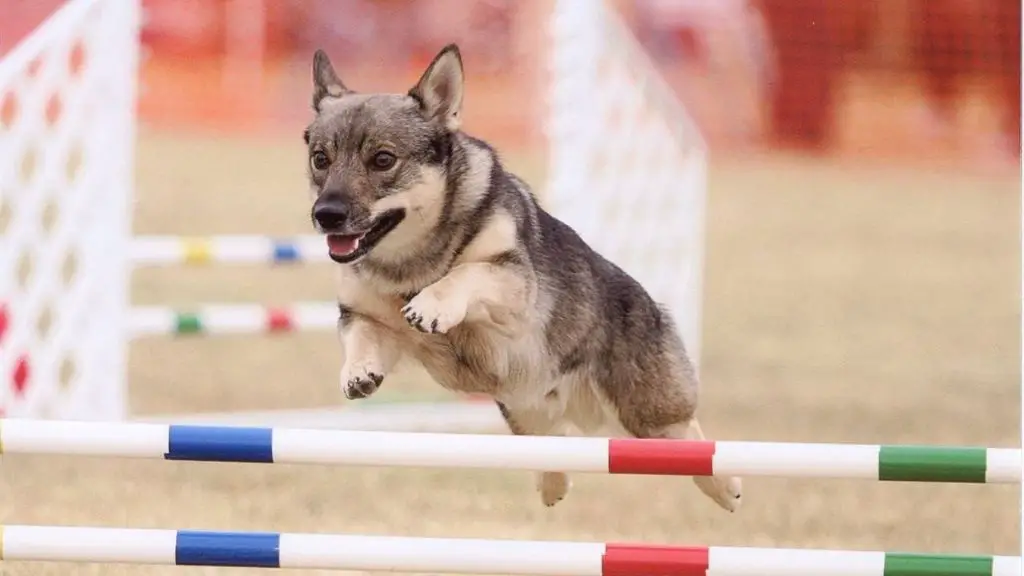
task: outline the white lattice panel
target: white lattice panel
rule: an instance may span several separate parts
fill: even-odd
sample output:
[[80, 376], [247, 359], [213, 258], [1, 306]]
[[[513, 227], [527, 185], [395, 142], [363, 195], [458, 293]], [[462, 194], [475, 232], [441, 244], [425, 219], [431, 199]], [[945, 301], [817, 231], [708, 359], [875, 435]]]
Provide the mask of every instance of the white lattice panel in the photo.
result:
[[0, 407], [7, 415], [89, 419], [122, 418], [125, 412], [123, 319], [127, 306], [127, 242], [130, 227], [135, 95], [139, 21], [138, 0], [74, 0], [64, 5], [0, 61]]
[[703, 137], [624, 23], [600, 0], [557, 0], [552, 20], [551, 94], [548, 136], [551, 147], [547, 196], [553, 213], [573, 227], [592, 247], [631, 274], [660, 302], [671, 308], [695, 365], [699, 362], [704, 221], [706, 153]]

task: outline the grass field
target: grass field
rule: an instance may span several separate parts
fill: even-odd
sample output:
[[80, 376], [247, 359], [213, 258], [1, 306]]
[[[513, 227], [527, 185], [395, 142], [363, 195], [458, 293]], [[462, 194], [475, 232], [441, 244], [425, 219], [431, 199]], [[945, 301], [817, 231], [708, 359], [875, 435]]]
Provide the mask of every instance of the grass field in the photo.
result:
[[[708, 434], [718, 439], [845, 442], [938, 443], [1019, 446], [1020, 406], [1020, 194], [1015, 174], [989, 177], [824, 163], [794, 158], [717, 162], [711, 168], [705, 296], [702, 421]], [[553, 510], [541, 506], [529, 473], [196, 464], [7, 456], [0, 465], [0, 520], [11, 523], [337, 532], [434, 536], [590, 540], [1019, 554], [1019, 487], [905, 484], [748, 478], [743, 511], [729, 516], [702, 497], [688, 479], [576, 475], [574, 492]], [[241, 142], [147, 135], [139, 142], [137, 233], [308, 233], [301, 142]], [[245, 337], [139, 342], [132, 347], [130, 374], [133, 409], [138, 413], [305, 407], [339, 403], [335, 337], [327, 334], [275, 338]], [[135, 275], [135, 303], [189, 304], [205, 300], [281, 302], [332, 297], [329, 269], [291, 270], [217, 268], [210, 270], [153, 270]], [[244, 574], [245, 570], [4, 563], [2, 576]], [[541, 182], [535, 169], [526, 171], [531, 182]]]

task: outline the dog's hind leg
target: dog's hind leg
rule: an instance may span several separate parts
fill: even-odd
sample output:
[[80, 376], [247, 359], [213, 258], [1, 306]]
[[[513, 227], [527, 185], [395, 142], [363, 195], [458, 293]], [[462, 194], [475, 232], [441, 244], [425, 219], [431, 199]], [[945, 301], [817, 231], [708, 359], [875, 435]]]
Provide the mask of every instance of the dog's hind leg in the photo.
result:
[[[560, 418], [542, 408], [520, 409], [511, 409], [501, 402], [496, 402], [502, 416], [512, 433], [516, 435], [524, 435], [541, 436], [545, 435], [558, 436], [564, 435], [564, 425]], [[551, 507], [565, 498], [571, 487], [571, 481], [566, 473], [557, 471], [546, 471], [537, 473], [536, 480], [537, 489], [545, 506]]]
[[[630, 435], [640, 438], [703, 440], [704, 436], [695, 415], [698, 393], [698, 383], [689, 362], [684, 355], [660, 353], [653, 355], [635, 357], [639, 362], [616, 362], [611, 378], [600, 385], [605, 395], [613, 404], [622, 428]], [[727, 511], [734, 512], [740, 508], [742, 484], [740, 477], [722, 477], [694, 476], [693, 481], [702, 492]]]
[[[643, 417], [650, 417], [652, 413], [651, 407], [644, 408], [637, 406], [638, 410], [644, 414], [638, 419], [639, 413], [627, 414], [621, 419], [622, 426], [634, 436], [640, 438], [652, 438], [698, 440], [704, 440], [705, 438], [697, 420], [693, 418], [666, 425], [649, 426], [643, 423]], [[742, 492], [742, 481], [739, 477], [692, 476], [693, 482], [702, 492], [722, 508], [730, 512], [735, 512], [740, 508]]]
[[[632, 435], [638, 438], [680, 439], [687, 440], [706, 440], [696, 417], [685, 418], [668, 424], [662, 424], [664, 416], [672, 411], [665, 412], [666, 404], [671, 404], [670, 399], [660, 398], [647, 405], [640, 403], [626, 404], [626, 411], [619, 407], [621, 425]], [[735, 512], [741, 507], [742, 481], [739, 477], [692, 476], [693, 482], [702, 492], [722, 508], [730, 512]]]
[[[735, 477], [703, 476], [694, 476], [693, 481], [700, 490], [727, 511], [734, 512], [738, 510], [741, 504], [742, 488], [741, 478]], [[684, 434], [684, 438], [691, 440], [706, 440], [704, 436], [698, 421], [695, 417], [690, 422]]]

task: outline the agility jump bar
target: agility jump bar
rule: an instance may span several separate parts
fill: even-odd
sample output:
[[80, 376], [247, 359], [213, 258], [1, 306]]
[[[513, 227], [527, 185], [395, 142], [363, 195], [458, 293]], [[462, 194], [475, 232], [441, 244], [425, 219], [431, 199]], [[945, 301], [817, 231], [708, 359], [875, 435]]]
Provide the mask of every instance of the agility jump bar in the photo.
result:
[[704, 441], [385, 432], [136, 423], [115, 423], [6, 419], [0, 421], [0, 454], [40, 454], [225, 462], [380, 466], [437, 468], [479, 468], [627, 474], [696, 476], [723, 475], [858, 479], [944, 483], [1021, 483], [1021, 449], [964, 447]]
[[178, 265], [199, 266], [211, 264], [294, 264], [330, 261], [324, 237], [315, 235], [301, 235], [290, 238], [277, 238], [260, 235], [221, 235], [205, 237], [160, 236], [134, 236], [131, 241], [130, 256], [133, 266], [167, 266]]
[[763, 576], [768, 573], [791, 576], [819, 576], [833, 574], [848, 576], [1020, 576], [1021, 557], [798, 549], [663, 546], [604, 543], [285, 533], [229, 532], [12, 525], [0, 528], [0, 561], [45, 561], [229, 567], [358, 570], [365, 571], [580, 576], [648, 576], [655, 573], [682, 576]]
[[301, 302], [276, 307], [257, 304], [210, 304], [199, 306], [192, 310], [180, 310], [164, 306], [135, 306], [130, 309], [128, 321], [130, 334], [133, 338], [167, 336], [183, 336], [292, 333], [335, 330], [337, 326], [338, 310], [336, 302]]

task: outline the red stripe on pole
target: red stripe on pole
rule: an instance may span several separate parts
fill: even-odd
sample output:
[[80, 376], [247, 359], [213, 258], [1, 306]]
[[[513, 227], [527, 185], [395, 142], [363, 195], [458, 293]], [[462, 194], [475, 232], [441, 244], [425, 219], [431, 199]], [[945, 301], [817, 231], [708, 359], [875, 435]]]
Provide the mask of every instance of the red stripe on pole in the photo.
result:
[[278, 309], [269, 309], [267, 312], [267, 327], [268, 331], [273, 332], [291, 331], [293, 328], [293, 323], [291, 315], [286, 310]]
[[702, 547], [649, 546], [617, 544], [608, 543], [602, 561], [602, 576], [705, 576], [709, 566], [709, 548]]
[[711, 441], [699, 441], [656, 439], [610, 439], [609, 444], [609, 473], [620, 474], [673, 475], [688, 476], [707, 476], [713, 474], [713, 456], [715, 452], [715, 443]]

